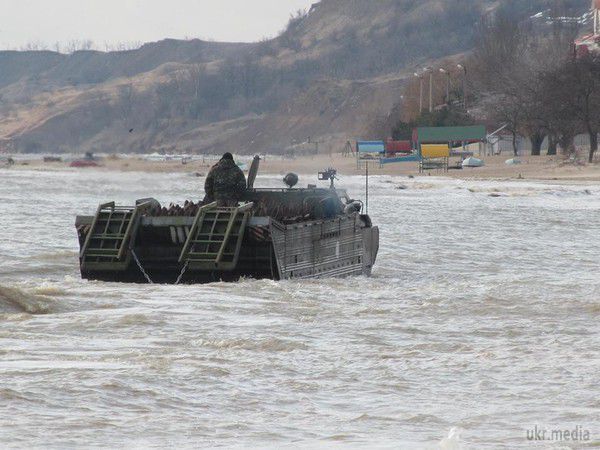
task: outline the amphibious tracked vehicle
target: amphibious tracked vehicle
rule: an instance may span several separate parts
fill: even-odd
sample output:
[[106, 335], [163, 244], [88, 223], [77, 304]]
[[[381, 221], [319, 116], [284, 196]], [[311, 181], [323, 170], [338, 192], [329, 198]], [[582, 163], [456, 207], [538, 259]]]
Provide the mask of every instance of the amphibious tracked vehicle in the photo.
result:
[[[300, 190], [290, 185], [287, 189], [257, 189], [253, 187], [260, 159], [255, 158], [248, 177], [248, 187], [238, 207], [221, 207], [216, 203], [207, 204], [186, 202], [184, 206], [163, 207], [154, 199], [137, 200], [134, 206], [119, 206], [112, 202], [100, 205], [94, 216], [77, 216], [76, 225], [80, 246], [80, 268], [82, 277], [86, 279], [120, 282], [179, 284], [203, 283], [219, 281], [236, 281], [243, 277], [275, 280], [370, 275], [377, 256], [379, 245], [379, 231], [368, 215], [362, 213], [362, 202], [350, 199], [345, 190], [334, 187], [335, 171], [330, 169], [319, 174], [321, 180], [331, 180], [330, 189], [313, 186]], [[292, 184], [297, 177], [285, 177]]]

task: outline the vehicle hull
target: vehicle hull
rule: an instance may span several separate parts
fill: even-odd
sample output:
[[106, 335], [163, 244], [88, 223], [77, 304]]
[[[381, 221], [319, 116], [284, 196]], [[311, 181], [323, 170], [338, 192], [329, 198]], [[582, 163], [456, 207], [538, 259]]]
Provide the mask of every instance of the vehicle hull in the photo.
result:
[[[143, 217], [129, 249], [126, 262], [114, 263], [91, 264], [80, 258], [81, 276], [85, 279], [113, 282], [174, 284], [178, 282], [185, 284], [219, 282], [234, 282], [244, 278], [283, 280], [288, 279], [322, 278], [370, 275], [379, 250], [379, 229], [372, 226], [369, 216], [354, 213], [340, 215], [332, 218], [302, 222], [284, 225], [268, 217], [252, 217], [246, 226], [238, 262], [233, 270], [209, 270], [196, 268], [179, 259], [193, 223], [194, 217]], [[94, 219], [90, 216], [78, 216], [76, 222], [81, 249]]]

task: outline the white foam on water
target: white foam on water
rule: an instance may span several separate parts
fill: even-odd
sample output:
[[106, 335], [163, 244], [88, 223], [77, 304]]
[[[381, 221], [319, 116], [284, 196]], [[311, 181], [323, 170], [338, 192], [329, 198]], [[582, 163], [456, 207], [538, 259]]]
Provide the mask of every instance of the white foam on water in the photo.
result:
[[466, 450], [460, 438], [462, 431], [460, 428], [455, 427], [450, 429], [448, 436], [440, 441], [439, 446], [439, 450]]

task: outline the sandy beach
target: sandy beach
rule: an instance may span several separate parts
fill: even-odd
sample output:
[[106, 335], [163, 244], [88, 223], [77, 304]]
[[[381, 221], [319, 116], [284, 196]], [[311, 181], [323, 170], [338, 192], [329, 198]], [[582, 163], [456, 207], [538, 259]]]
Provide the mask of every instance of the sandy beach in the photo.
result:
[[[485, 167], [450, 171], [446, 173], [434, 170], [420, 175], [417, 163], [390, 164], [382, 167], [374, 163], [370, 164], [370, 175], [387, 175], [425, 177], [430, 176], [440, 176], [458, 179], [541, 180], [580, 182], [600, 182], [600, 164], [571, 163], [560, 156], [531, 156], [519, 158], [522, 164], [508, 165], [504, 162], [510, 158], [510, 155], [484, 157]], [[345, 157], [339, 154], [329, 155], [308, 156], [287, 159], [277, 156], [265, 156], [261, 163], [260, 174], [283, 175], [291, 171], [303, 175], [316, 175], [318, 171], [331, 167], [337, 169], [339, 175], [358, 175], [364, 173], [364, 166], [358, 169], [355, 157]], [[203, 177], [216, 161], [216, 157], [197, 160], [183, 164], [179, 158], [168, 161], [151, 161], [142, 156], [132, 156], [126, 157], [114, 157], [100, 158], [94, 170], [122, 171], [126, 172], [130, 171], [156, 173], [188, 173]], [[69, 162], [44, 162], [39, 159], [20, 159], [11, 169], [16, 170], [24, 169], [31, 170], [90, 170], [87, 168], [69, 168]], [[249, 166], [250, 157], [235, 158], [240, 162], [245, 162], [246, 170]]]

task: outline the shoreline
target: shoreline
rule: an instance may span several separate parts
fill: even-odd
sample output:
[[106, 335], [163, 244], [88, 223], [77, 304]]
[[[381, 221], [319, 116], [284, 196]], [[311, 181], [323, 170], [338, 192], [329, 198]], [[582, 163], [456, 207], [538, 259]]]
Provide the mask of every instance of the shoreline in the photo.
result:
[[[431, 176], [464, 180], [535, 181], [583, 183], [600, 182], [600, 164], [588, 164], [582, 165], [566, 162], [559, 156], [552, 157], [542, 156], [519, 158], [523, 164], [508, 165], [504, 162], [510, 158], [506, 156], [484, 157], [485, 166], [480, 168], [471, 168], [446, 172], [434, 170], [420, 175], [417, 163], [403, 163], [387, 165], [380, 168], [379, 164], [371, 163], [369, 170], [371, 176], [383, 175], [392, 176], [412, 176], [416, 178], [426, 178]], [[139, 157], [133, 156], [128, 158], [110, 157], [98, 161], [99, 166], [86, 168], [71, 168], [68, 161], [56, 162], [47, 162], [37, 159], [20, 159], [14, 165], [7, 170], [59, 171], [99, 170], [124, 172], [167, 173], [190, 173], [201, 177], [206, 175], [216, 160], [194, 161], [183, 164], [180, 160], [166, 161], [152, 161]], [[358, 170], [356, 158], [333, 155], [304, 156], [293, 159], [284, 159], [280, 157], [267, 155], [265, 160], [261, 161], [259, 174], [283, 175], [292, 172], [302, 175], [314, 175], [330, 167], [337, 169], [339, 175], [364, 175], [364, 168]], [[244, 162], [248, 161], [248, 157], [243, 157]]]

